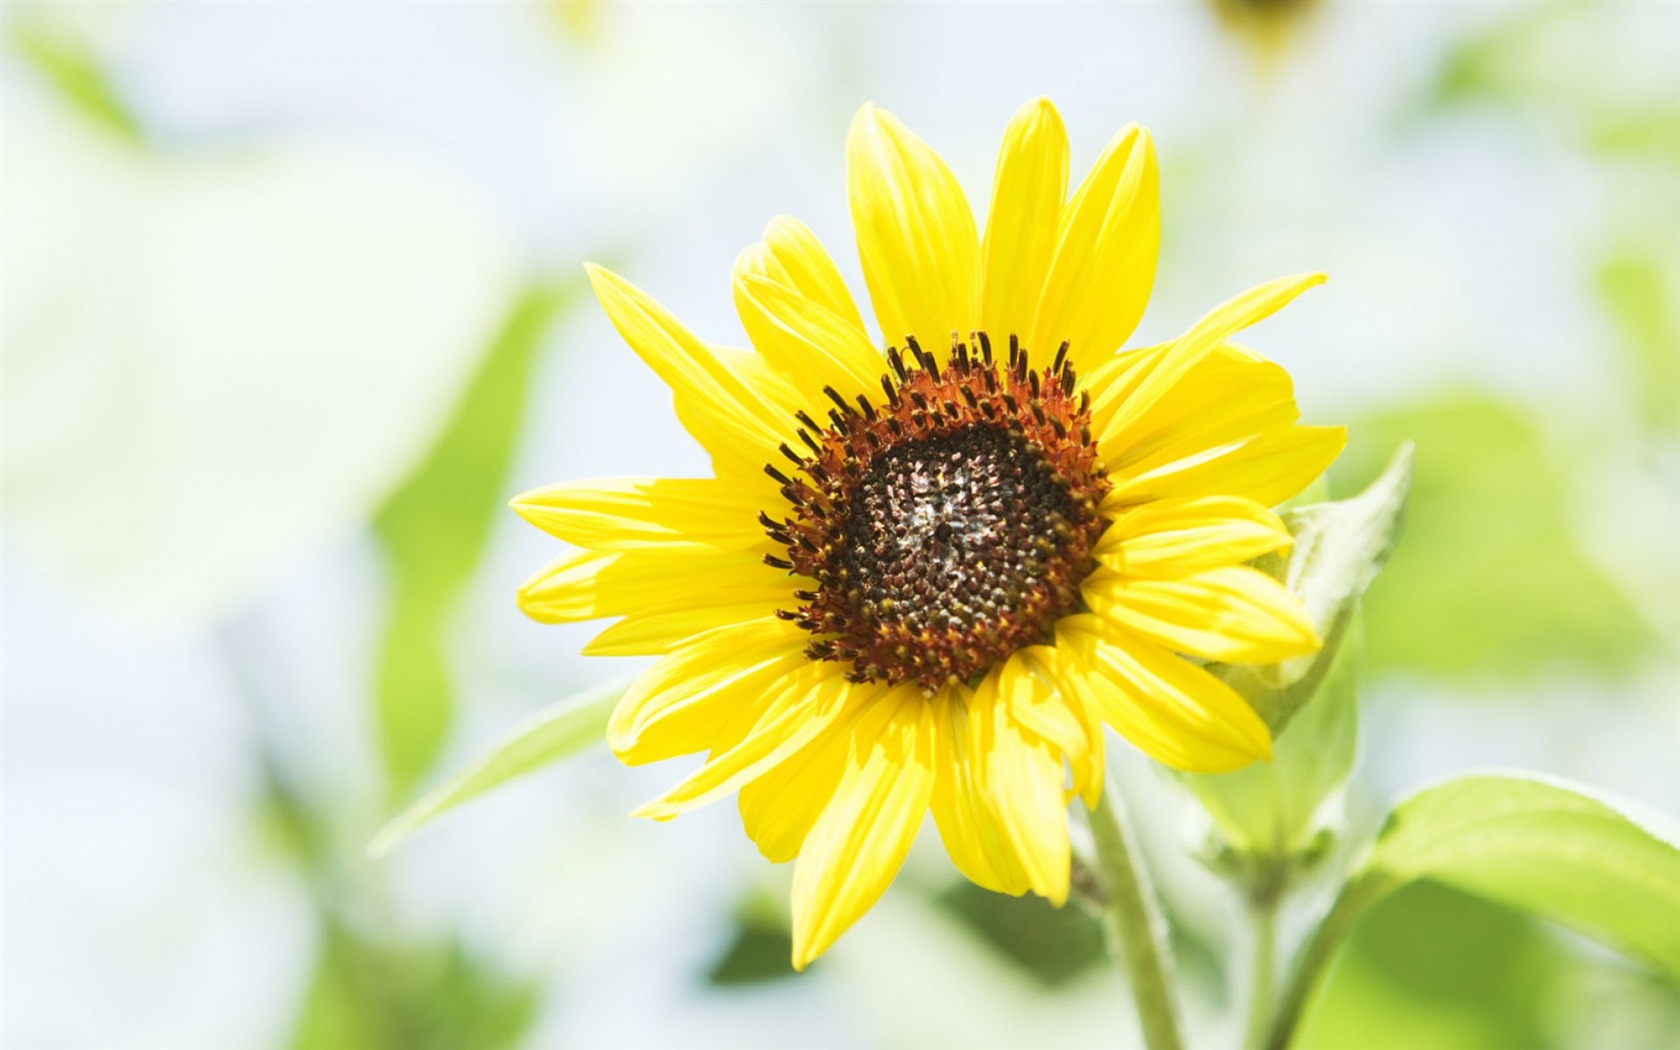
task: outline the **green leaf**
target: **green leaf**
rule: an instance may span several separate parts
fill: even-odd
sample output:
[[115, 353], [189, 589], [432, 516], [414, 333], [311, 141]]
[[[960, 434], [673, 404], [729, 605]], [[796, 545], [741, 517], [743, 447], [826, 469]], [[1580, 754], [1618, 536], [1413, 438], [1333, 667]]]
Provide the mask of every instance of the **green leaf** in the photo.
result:
[[1314, 817], [1350, 775], [1357, 748], [1357, 653], [1345, 652], [1360, 602], [1396, 543], [1411, 475], [1413, 446], [1402, 442], [1382, 474], [1356, 497], [1295, 507], [1282, 514], [1296, 540], [1287, 561], [1272, 557], [1257, 564], [1285, 582], [1303, 601], [1324, 644], [1317, 653], [1271, 665], [1212, 665], [1208, 668], [1242, 694], [1269, 725], [1275, 735], [1273, 760], [1223, 775], [1181, 775], [1181, 779], [1204, 806], [1218, 832], [1206, 860], [1226, 874], [1239, 878], [1251, 893], [1268, 899], [1280, 891], [1294, 862], [1310, 863], [1320, 851], [1314, 841]]
[[706, 983], [718, 987], [739, 987], [792, 978], [798, 975], [790, 964], [792, 949], [791, 925], [785, 900], [764, 888], [756, 888], [745, 895], [735, 909], [732, 938], [722, 952], [708, 966], [705, 973]]
[[1393, 810], [1369, 853], [1302, 954], [1275, 1031], [1274, 1045], [1285, 1046], [1309, 995], [1348, 934], [1372, 907], [1408, 884], [1427, 879], [1555, 921], [1608, 944], [1674, 977], [1680, 977], [1680, 827], [1668, 818], [1576, 785], [1528, 774], [1490, 773], [1464, 776], [1420, 792]]
[[370, 843], [368, 853], [375, 858], [383, 857], [396, 843], [437, 816], [508, 781], [602, 741], [613, 706], [629, 685], [620, 681], [594, 689], [547, 708], [474, 763], [430, 789], [385, 826]]
[[936, 895], [933, 902], [962, 921], [982, 940], [1046, 989], [1067, 986], [1103, 962], [1107, 956], [1102, 925], [1092, 913], [1080, 907], [1056, 907], [1037, 895], [1015, 897], [989, 891], [965, 880], [950, 885]]
[[1207, 844], [1204, 860], [1223, 874], [1237, 878], [1248, 891], [1262, 898], [1275, 896], [1291, 876], [1291, 866], [1312, 867], [1324, 849], [1318, 833], [1327, 803], [1338, 795], [1353, 769], [1358, 743], [1357, 683], [1361, 664], [1357, 628], [1349, 628], [1311, 703], [1304, 706], [1286, 732], [1275, 739], [1272, 759], [1231, 773], [1212, 775], [1180, 774], [1180, 779], [1203, 805], [1218, 836]]
[[1564, 782], [1523, 775], [1492, 774], [1462, 777], [1421, 792], [1394, 809], [1356, 880], [1361, 892], [1378, 898], [1409, 882], [1427, 877], [1547, 917], [1608, 943], [1675, 976], [1680, 976], [1680, 828], [1667, 818]]
[[1403, 441], [1380, 476], [1355, 498], [1299, 507], [1282, 515], [1294, 538], [1293, 548], [1279, 578], [1303, 600], [1323, 645], [1317, 653], [1271, 664], [1213, 665], [1209, 668], [1247, 698], [1275, 734], [1281, 734], [1298, 711], [1314, 696], [1335, 661], [1343, 637], [1369, 585], [1381, 570], [1396, 540], [1412, 472], [1413, 446]]
[[378, 512], [373, 527], [385, 550], [394, 594], [379, 657], [376, 696], [378, 738], [392, 799], [404, 797], [433, 762], [452, 722], [453, 698], [444, 645], [446, 619], [483, 554], [493, 522], [502, 509], [512, 453], [524, 411], [530, 374], [550, 321], [578, 295], [580, 281], [557, 287], [532, 287], [515, 304], [450, 421], [429, 455]]
[[1374, 473], [1374, 454], [1383, 454], [1399, 440], [1414, 438], [1418, 448], [1406, 519], [1406, 538], [1385, 570], [1383, 582], [1363, 605], [1367, 654], [1373, 672], [1398, 670], [1460, 680], [1534, 681], [1564, 668], [1606, 674], [1632, 670], [1657, 642], [1650, 626], [1582, 551], [1572, 535], [1566, 483], [1544, 452], [1536, 427], [1517, 407], [1486, 397], [1466, 395], [1411, 406], [1365, 419], [1350, 428], [1357, 438], [1339, 466], [1345, 477]]
[[1655, 49], [1644, 54], [1633, 42], [1639, 33], [1673, 36], [1672, 24], [1639, 25], [1642, 9], [1633, 5], [1546, 3], [1511, 6], [1510, 14], [1443, 50], [1434, 79], [1402, 114], [1411, 119], [1442, 115], [1467, 107], [1489, 109], [1520, 120], [1539, 133], [1566, 136], [1590, 152], [1607, 158], [1634, 157], [1668, 163], [1680, 160], [1680, 108], [1673, 103], [1671, 60]]
[[458, 942], [424, 943], [389, 942], [368, 937], [340, 918], [323, 919], [315, 974], [294, 1026], [290, 1044], [298, 1050], [446, 1050], [459, 1047], [493, 1050], [517, 1046], [536, 1015], [538, 988], [485, 967], [466, 953]]
[[1628, 245], [1601, 264], [1596, 276], [1596, 288], [1623, 338], [1631, 368], [1634, 397], [1649, 428], [1670, 433], [1680, 427], [1680, 304], [1680, 260], [1652, 245]]
[[86, 37], [70, 20], [48, 16], [37, 15], [15, 21], [6, 31], [6, 42], [85, 117], [132, 145], [141, 145], [141, 129], [133, 114], [115, 90], [107, 73]]
[[1302, 1050], [1358, 1047], [1362, 1050], [1412, 1050], [1419, 1047], [1452, 1047], [1456, 1050], [1536, 1050], [1560, 1044], [1550, 1036], [1555, 1005], [1568, 991], [1568, 981], [1581, 964], [1535, 918], [1435, 883], [1423, 882], [1404, 888], [1367, 918], [1350, 940], [1299, 1038]]

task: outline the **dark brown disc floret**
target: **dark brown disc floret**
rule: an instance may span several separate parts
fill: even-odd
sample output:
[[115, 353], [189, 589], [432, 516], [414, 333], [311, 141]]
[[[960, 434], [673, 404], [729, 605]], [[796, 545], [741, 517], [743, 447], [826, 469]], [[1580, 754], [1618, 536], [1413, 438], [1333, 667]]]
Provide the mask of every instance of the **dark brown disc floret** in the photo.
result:
[[766, 466], [792, 505], [792, 517], [760, 516], [769, 536], [787, 547], [787, 558], [767, 557], [767, 563], [811, 578], [816, 586], [793, 592], [800, 608], [781, 613], [814, 634], [806, 652], [814, 659], [850, 661], [852, 681], [920, 682], [926, 690], [975, 678], [1019, 648], [1048, 640], [1055, 620], [1081, 609], [1079, 585], [1093, 566], [1091, 551], [1105, 524], [1097, 508], [1110, 485], [1097, 464], [1087, 398], [1076, 395], [1064, 344], [1049, 371], [1035, 371], [1012, 336], [1007, 361], [995, 361], [989, 339], [980, 333], [971, 346], [957, 341], [943, 366], [909, 339], [910, 362], [895, 347], [887, 353], [892, 372], [882, 377], [883, 399], [846, 399], [831, 389], [827, 424], [801, 413], [800, 450], [781, 448], [794, 470]]

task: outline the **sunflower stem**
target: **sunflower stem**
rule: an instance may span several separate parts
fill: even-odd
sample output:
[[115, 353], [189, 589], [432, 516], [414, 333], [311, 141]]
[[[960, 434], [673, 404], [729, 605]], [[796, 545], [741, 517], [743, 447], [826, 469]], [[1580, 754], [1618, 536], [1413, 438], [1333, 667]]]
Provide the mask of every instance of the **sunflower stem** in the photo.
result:
[[1292, 1043], [1305, 1012], [1343, 942], [1359, 919], [1375, 900], [1379, 900], [1388, 887], [1379, 880], [1355, 879], [1343, 885], [1334, 905], [1311, 934], [1295, 959], [1270, 1023], [1263, 1050], [1286, 1050]]
[[1124, 963], [1147, 1046], [1154, 1050], [1181, 1050], [1183, 1043], [1168, 966], [1167, 927], [1137, 847], [1136, 835], [1120, 800], [1105, 786], [1099, 805], [1089, 810], [1091, 832], [1096, 849], [1098, 869], [1106, 894], [1102, 916], [1112, 949]]
[[1251, 1050], [1260, 1050], [1267, 1039], [1273, 1006], [1278, 902], [1274, 897], [1250, 900], [1248, 908], [1252, 933], [1252, 964], [1248, 994], [1247, 1021], [1243, 1045]]

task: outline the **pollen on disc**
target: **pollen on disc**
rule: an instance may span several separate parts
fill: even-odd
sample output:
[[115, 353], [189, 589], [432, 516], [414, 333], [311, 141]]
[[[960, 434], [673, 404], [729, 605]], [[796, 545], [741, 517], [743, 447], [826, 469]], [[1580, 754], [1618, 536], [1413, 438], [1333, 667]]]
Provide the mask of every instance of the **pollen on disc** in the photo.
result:
[[972, 679], [1023, 646], [1046, 642], [1055, 620], [1079, 609], [1079, 584], [1092, 567], [1091, 549], [1104, 526], [1096, 507], [1109, 487], [1096, 462], [1086, 406], [1071, 394], [1074, 377], [1061, 356], [1048, 374], [1033, 372], [1013, 345], [1008, 363], [993, 363], [988, 344], [976, 355], [961, 343], [943, 366], [913, 345], [914, 365], [892, 354], [893, 374], [883, 378], [884, 402], [848, 401], [834, 394], [827, 427], [803, 415], [808, 456], [783, 451], [798, 467], [796, 477], [772, 466], [794, 513], [781, 521], [763, 517], [769, 535], [788, 546], [788, 558], [766, 560], [816, 580], [816, 589], [794, 592], [806, 604], [784, 614], [814, 634], [807, 651], [813, 658], [850, 661], [854, 681], [918, 681], [927, 689]]

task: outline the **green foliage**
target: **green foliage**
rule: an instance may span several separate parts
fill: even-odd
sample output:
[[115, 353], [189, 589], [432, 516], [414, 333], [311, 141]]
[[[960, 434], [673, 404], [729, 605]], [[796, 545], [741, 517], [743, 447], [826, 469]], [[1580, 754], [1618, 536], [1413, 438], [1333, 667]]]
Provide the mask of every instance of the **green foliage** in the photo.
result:
[[1642, 55], [1635, 38], [1641, 32], [1671, 32], [1661, 21], [1635, 23], [1637, 5], [1554, 3], [1515, 5], [1511, 14], [1447, 48], [1417, 107], [1422, 113], [1446, 112], [1476, 104], [1534, 116], [1536, 126], [1568, 136], [1586, 150], [1609, 157], [1634, 156], [1680, 161], [1680, 110], [1672, 96], [1672, 70], [1661, 67], [1655, 50]]
[[561, 287], [532, 287], [516, 302], [445, 430], [427, 457], [380, 510], [373, 525], [387, 555], [392, 591], [390, 614], [379, 656], [376, 702], [378, 736], [392, 798], [404, 796], [431, 765], [452, 722], [453, 698], [444, 645], [445, 620], [482, 556], [493, 523], [505, 500], [504, 488], [524, 408], [530, 373], [551, 320], [576, 297], [580, 285], [574, 282]]
[[1596, 273], [1596, 288], [1627, 347], [1634, 399], [1647, 426], [1654, 431], [1671, 433], [1680, 427], [1680, 312], [1680, 260], [1654, 245], [1627, 246], [1607, 259]]
[[508, 781], [602, 741], [613, 706], [628, 686], [624, 683], [615, 683], [579, 694], [545, 709], [474, 763], [435, 786], [403, 810], [383, 828], [369, 845], [368, 853], [380, 858], [402, 839], [437, 816]]
[[1564, 666], [1605, 674], [1629, 670], [1656, 642], [1649, 627], [1605, 576], [1584, 557], [1569, 531], [1565, 483], [1544, 454], [1535, 427], [1517, 409], [1491, 398], [1465, 395], [1422, 404], [1369, 418], [1350, 428], [1357, 437], [1339, 468], [1344, 477], [1374, 474], [1374, 456], [1409, 437], [1419, 446], [1407, 517], [1407, 536], [1364, 608], [1368, 658], [1374, 670], [1403, 670], [1450, 678], [1503, 678], [1519, 682], [1535, 680]]
[[744, 986], [794, 977], [798, 973], [791, 968], [792, 934], [785, 904], [766, 891], [758, 891], [749, 895], [736, 910], [733, 934], [725, 949], [710, 966], [705, 976], [708, 983], [718, 987]]
[[1219, 776], [1184, 775], [1182, 779], [1207, 809], [1221, 838], [1211, 859], [1220, 868], [1240, 868], [1250, 891], [1269, 896], [1281, 890], [1288, 864], [1311, 861], [1314, 813], [1347, 781], [1357, 750], [1357, 656], [1347, 644], [1361, 599], [1386, 561], [1398, 536], [1411, 474], [1412, 446], [1400, 445], [1381, 476], [1356, 497], [1295, 507], [1283, 515], [1296, 541], [1286, 562], [1277, 557], [1261, 562], [1302, 598], [1325, 645], [1316, 654], [1268, 665], [1213, 665], [1209, 668], [1237, 689], [1261, 714], [1275, 734], [1273, 761]]
[[1416, 1047], [1540, 1050], [1553, 1044], [1545, 1020], [1565, 962], [1562, 950], [1531, 917], [1436, 884], [1419, 882], [1403, 890], [1369, 916], [1350, 941], [1321, 1000], [1303, 1030], [1299, 1045], [1307, 1049], [1357, 1046], [1374, 1050], [1406, 1050]]
[[1554, 921], [1608, 944], [1674, 978], [1680, 978], [1680, 828], [1666, 818], [1560, 781], [1513, 774], [1479, 774], [1458, 778], [1420, 792], [1393, 810], [1367, 857], [1342, 890], [1334, 907], [1304, 949], [1270, 1045], [1286, 1046], [1309, 996], [1351, 931], [1378, 904], [1413, 883], [1428, 880]]
[[1409, 442], [1401, 443], [1380, 476], [1355, 498], [1298, 507], [1282, 515], [1295, 541], [1286, 565], [1275, 573], [1302, 600], [1324, 645], [1314, 654], [1265, 665], [1213, 665], [1212, 670], [1245, 696], [1277, 736], [1315, 695], [1335, 660], [1344, 636], [1369, 585], [1380, 572], [1396, 542], [1412, 471], [1413, 448]]
[[1374, 848], [1344, 896], [1377, 900], [1411, 881], [1428, 878], [1559, 921], [1680, 978], [1680, 829], [1664, 818], [1564, 783], [1513, 775], [1486, 774], [1459, 778], [1426, 790], [1399, 805], [1389, 817]]
[[1096, 917], [1076, 906], [1057, 908], [1042, 898], [1031, 894], [1017, 897], [987, 891], [966, 881], [955, 883], [938, 894], [934, 902], [958, 918], [988, 944], [1047, 989], [1066, 984], [1102, 962], [1106, 954], [1103, 929]]
[[486, 970], [466, 955], [458, 944], [436, 947], [390, 945], [366, 939], [340, 920], [328, 919], [322, 931], [316, 972], [292, 1034], [291, 1045], [298, 1050], [446, 1050], [461, 1047], [491, 1050], [515, 1046], [534, 1016], [538, 990]]
[[1327, 844], [1319, 842], [1317, 819], [1321, 807], [1341, 790], [1353, 768], [1357, 752], [1358, 720], [1357, 687], [1361, 647], [1353, 637], [1345, 641], [1313, 699], [1274, 744], [1273, 759], [1222, 775], [1180, 775], [1212, 819], [1217, 835], [1204, 859], [1221, 873], [1238, 878], [1249, 892], [1267, 896], [1282, 892], [1294, 869], [1312, 868]]
[[86, 39], [69, 24], [53, 17], [36, 15], [19, 19], [7, 27], [6, 42], [59, 92], [61, 96], [92, 122], [133, 145], [142, 143], [141, 129], [133, 114], [122, 100]]

